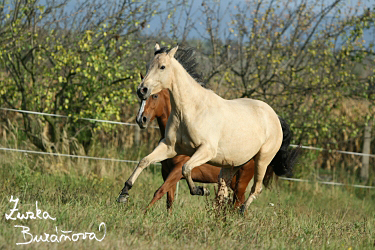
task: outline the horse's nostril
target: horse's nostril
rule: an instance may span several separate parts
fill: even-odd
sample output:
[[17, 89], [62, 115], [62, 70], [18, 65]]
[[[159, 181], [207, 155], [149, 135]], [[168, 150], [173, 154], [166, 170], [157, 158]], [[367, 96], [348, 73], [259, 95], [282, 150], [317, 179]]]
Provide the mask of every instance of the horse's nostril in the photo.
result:
[[147, 119], [144, 115], [142, 118], [143, 123], [146, 123], [147, 121]]
[[142, 94], [146, 94], [148, 92], [148, 88], [147, 87], [143, 87], [141, 90]]

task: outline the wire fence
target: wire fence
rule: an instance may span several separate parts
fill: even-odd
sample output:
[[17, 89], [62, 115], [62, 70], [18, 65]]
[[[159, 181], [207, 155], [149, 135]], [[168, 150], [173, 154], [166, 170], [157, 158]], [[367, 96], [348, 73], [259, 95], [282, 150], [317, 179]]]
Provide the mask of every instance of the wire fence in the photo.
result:
[[[319, 148], [317, 147], [298, 145], [294, 145], [292, 144], [289, 146], [294, 147], [300, 147], [304, 149], [320, 151], [326, 151], [339, 153], [344, 154], [363, 156], [368, 156], [374, 158], [375, 158], [375, 154], [367, 154], [363, 153], [346, 151], [330, 149]], [[72, 116], [68, 116], [55, 114], [52, 114], [41, 112], [22, 110], [15, 109], [5, 108], [0, 107], [0, 110], [15, 112], [31, 114], [48, 116], [64, 118], [73, 118]], [[115, 124], [131, 126], [139, 126], [135, 123], [131, 123], [115, 121], [105, 120], [90, 118], [85, 118], [73, 117], [76, 119], [80, 120], [84, 120], [93, 122], [97, 122]], [[150, 126], [149, 127], [154, 128], [158, 128], [160, 127], [154, 126]]]
[[[140, 161], [128, 160], [124, 160], [112, 158], [106, 158], [96, 157], [77, 155], [64, 154], [54, 153], [43, 152], [37, 151], [27, 150], [8, 148], [0, 148], [1, 151], [9, 151], [23, 153], [37, 154], [42, 155], [46, 155], [60, 157], [82, 158], [85, 159], [94, 160], [113, 161], [115, 162], [128, 163], [136, 164]], [[322, 184], [338, 186], [350, 186], [358, 188], [374, 189], [375, 187], [375, 186], [369, 186], [350, 184], [346, 184], [334, 182], [316, 181], [314, 181]], [[313, 182], [312, 180], [300, 179], [293, 178], [279, 177], [280, 179], [289, 181], [304, 182]], [[161, 165], [160, 163], [156, 163], [153, 165]]]
[[302, 179], [292, 178], [283, 177], [279, 177], [279, 179], [290, 181], [301, 182], [315, 182], [327, 185], [340, 186], [349, 186], [359, 188], [371, 189], [375, 189], [375, 186], [369, 186], [354, 184], [347, 184], [335, 182], [320, 181], [316, 180], [315, 181], [311, 180]]
[[313, 150], [320, 151], [327, 151], [332, 153], [336, 153], [352, 155], [363, 156], [368, 156], [374, 158], [375, 158], [375, 155], [373, 154], [368, 154], [356, 152], [345, 151], [339, 150], [329, 149], [319, 148], [310, 146], [294, 145], [292, 144], [289, 146], [294, 147], [301, 147], [303, 149]]
[[[16, 152], [21, 153], [25, 153], [54, 156], [59, 157], [64, 157], [79, 158], [93, 160], [113, 161], [116, 162], [137, 164], [139, 161], [130, 160], [126, 160], [111, 158], [105, 158], [88, 156], [53, 153], [36, 151], [19, 149], [9, 148], [0, 148], [1, 151]], [[325, 151], [334, 152], [342, 154], [356, 155], [361, 156], [367, 156], [375, 158], [375, 154], [367, 154], [355, 152], [346, 151], [338, 150], [331, 150], [309, 146], [293, 145], [289, 145], [292, 147], [300, 147], [308, 150]], [[43, 115], [64, 118], [71, 118], [73, 117], [62, 115], [52, 114], [40, 112], [21, 110], [5, 108], [0, 108], [1, 110], [24, 113], [39, 115]], [[327, 185], [342, 186], [350, 186], [358, 188], [375, 189], [375, 186], [368, 186], [352, 184], [347, 184], [335, 182], [315, 181], [316, 182]], [[95, 122], [102, 122], [107, 123], [124, 125], [131, 126], [138, 126], [137, 124], [131, 123], [112, 121], [98, 119], [86, 118], [77, 118], [77, 119], [90, 121]], [[288, 178], [284, 177], [280, 177], [280, 179], [289, 181], [302, 182], [312, 182], [314, 181], [304, 179]], [[155, 163], [155, 165], [162, 165], [159, 163]], [[153, 128], [159, 128], [154, 126], [153, 126]]]
[[[79, 120], [84, 120], [94, 122], [98, 122], [105, 123], [122, 125], [133, 126], [139, 126], [135, 123], [131, 123], [115, 121], [105, 120], [89, 118], [78, 118], [71, 116], [62, 115], [56, 114], [52, 114], [41, 112], [32, 111], [22, 110], [15, 109], [5, 108], [0, 107], [0, 110], [15, 112], [31, 114], [37, 115], [41, 115], [54, 117], [63, 118], [68, 118], [73, 119], [75, 118]], [[149, 126], [153, 128], [157, 128], [159, 127], [153, 126]]]

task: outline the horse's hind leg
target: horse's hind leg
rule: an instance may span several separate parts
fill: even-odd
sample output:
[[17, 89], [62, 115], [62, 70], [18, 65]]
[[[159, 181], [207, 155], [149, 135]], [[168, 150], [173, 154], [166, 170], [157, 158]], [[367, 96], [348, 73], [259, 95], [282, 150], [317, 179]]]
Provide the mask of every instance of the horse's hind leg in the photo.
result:
[[256, 155], [255, 160], [254, 179], [254, 183], [251, 190], [250, 195], [246, 201], [241, 207], [241, 211], [243, 214], [246, 210], [262, 191], [262, 182], [266, 172], [268, 166], [271, 162], [273, 158], [277, 151], [272, 150], [271, 152], [262, 153], [261, 151]]
[[232, 183], [232, 188], [234, 192], [233, 197], [234, 207], [236, 208], [244, 204], [245, 200], [245, 193], [248, 185], [254, 175], [254, 160], [251, 160], [251, 161], [247, 163], [239, 169], [239, 170], [236, 175], [236, 178], [233, 178]]

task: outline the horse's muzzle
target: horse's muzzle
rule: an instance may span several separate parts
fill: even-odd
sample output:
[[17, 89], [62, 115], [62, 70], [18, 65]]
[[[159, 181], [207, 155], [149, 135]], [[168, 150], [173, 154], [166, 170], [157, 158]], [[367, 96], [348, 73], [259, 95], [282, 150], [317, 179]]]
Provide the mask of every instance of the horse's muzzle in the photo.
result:
[[137, 93], [138, 97], [142, 100], [146, 100], [150, 95], [150, 91], [151, 93], [150, 89], [144, 86], [143, 85], [143, 84], [139, 86], [137, 90]]
[[146, 116], [142, 116], [138, 119], [136, 119], [136, 121], [140, 128], [143, 129], [147, 127], [149, 122], [149, 120]]

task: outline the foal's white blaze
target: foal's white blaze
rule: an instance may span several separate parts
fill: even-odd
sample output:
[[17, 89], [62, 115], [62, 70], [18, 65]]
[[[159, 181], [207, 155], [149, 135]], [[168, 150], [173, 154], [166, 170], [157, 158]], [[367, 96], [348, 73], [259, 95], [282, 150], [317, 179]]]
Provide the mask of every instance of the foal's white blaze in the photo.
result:
[[[194, 183], [191, 178], [191, 169], [208, 162], [219, 167], [228, 168], [242, 165], [254, 157], [255, 163], [254, 184], [245, 206], [245, 210], [261, 191], [262, 183], [267, 167], [281, 146], [283, 134], [279, 118], [269, 105], [261, 101], [250, 99], [225, 100], [211, 91], [203, 88], [190, 76], [179, 62], [173, 57], [179, 47], [175, 47], [168, 53], [158, 53], [151, 63], [149, 70], [142, 83], [142, 87], [147, 87], [152, 95], [166, 88], [170, 93], [172, 110], [166, 128], [166, 138], [162, 140], [152, 153], [142, 160], [129, 181], [133, 183], [140, 172], [151, 163], [173, 157], [177, 154], [184, 154], [192, 157], [183, 165], [183, 173], [188, 183], [192, 193], [198, 193]], [[158, 44], [154, 48], [161, 48]]]
[[138, 114], [136, 118], [137, 121], [140, 122], [143, 114], [146, 103], [146, 100], [142, 100], [141, 102], [141, 106], [139, 110]]

